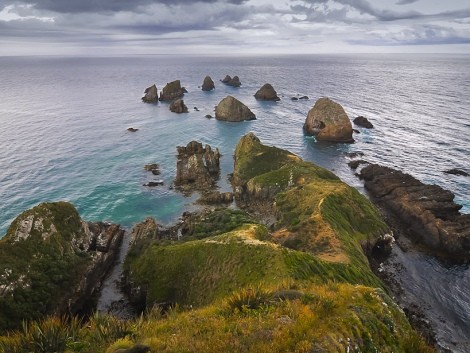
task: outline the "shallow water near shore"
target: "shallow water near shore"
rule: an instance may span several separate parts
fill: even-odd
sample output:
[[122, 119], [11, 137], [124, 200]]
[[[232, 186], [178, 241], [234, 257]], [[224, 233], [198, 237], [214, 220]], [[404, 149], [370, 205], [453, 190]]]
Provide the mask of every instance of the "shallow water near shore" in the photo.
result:
[[[222, 154], [221, 190], [230, 190], [227, 177], [233, 168], [233, 151], [239, 138], [251, 130], [265, 143], [287, 149], [338, 174], [344, 181], [362, 190], [362, 184], [348, 167], [345, 152], [363, 151], [365, 160], [398, 168], [427, 183], [435, 183], [455, 193], [457, 202], [463, 205], [463, 212], [470, 213], [470, 178], [444, 174], [444, 169], [459, 168], [469, 171], [470, 139], [470, 61], [468, 56], [369, 55], [349, 56], [318, 56], [220, 58], [216, 57], [203, 58], [158, 56], [111, 58], [78, 58], [44, 57], [0, 58], [0, 166], [0, 237], [19, 213], [43, 201], [67, 200], [72, 202], [85, 220], [118, 222], [128, 229], [149, 215], [166, 224], [173, 222], [189, 207], [196, 197], [187, 198], [169, 188], [176, 171], [176, 146], [197, 140], [219, 148]], [[354, 144], [317, 143], [314, 139], [303, 135], [302, 126], [308, 111], [320, 96], [327, 96], [341, 103], [350, 117], [364, 114], [376, 127], [370, 130], [360, 128]], [[470, 303], [459, 304], [461, 292], [470, 298], [469, 267], [460, 267], [438, 276], [439, 264], [405, 254], [403, 262], [408, 262], [412, 272], [423, 274], [404, 280], [417, 287], [413, 291], [435, 303], [447, 301], [457, 317], [470, 310]], [[167, 103], [145, 104], [140, 101], [145, 88], [156, 83], [159, 90], [168, 82], [179, 78], [188, 91], [183, 99], [191, 112], [179, 115], [169, 112]], [[257, 116], [257, 120], [235, 124], [205, 118], [220, 100], [230, 94], [247, 104]], [[257, 102], [252, 95], [266, 82], [272, 83], [281, 98], [280, 102]], [[243, 85], [239, 88], [226, 87], [219, 82], [226, 74], [239, 76]], [[214, 92], [202, 92], [199, 87], [206, 75], [211, 75], [217, 86]], [[156, 177], [143, 169], [144, 164], [158, 162], [163, 175]], [[154, 179], [164, 179], [164, 187], [149, 188], [142, 185]], [[458, 323], [462, 332], [470, 335], [470, 320]], [[291, 101], [291, 97], [310, 96], [309, 100]], [[439, 286], [444, 277], [453, 285]], [[127, 132], [128, 127], [139, 128], [137, 132]], [[435, 283], [431, 291], [427, 283]]]

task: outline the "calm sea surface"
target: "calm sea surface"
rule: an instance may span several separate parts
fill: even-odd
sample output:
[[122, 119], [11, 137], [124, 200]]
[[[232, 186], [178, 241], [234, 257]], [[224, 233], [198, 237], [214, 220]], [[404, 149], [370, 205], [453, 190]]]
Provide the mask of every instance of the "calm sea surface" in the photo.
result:
[[[252, 130], [265, 143], [285, 148], [336, 173], [346, 182], [361, 189], [361, 184], [347, 165], [346, 152], [363, 151], [365, 160], [399, 168], [427, 183], [434, 183], [454, 192], [465, 213], [470, 212], [470, 178], [443, 174], [444, 169], [459, 168], [470, 171], [470, 56], [419, 56], [407, 55], [319, 56], [286, 57], [204, 58], [157, 56], [116, 58], [0, 57], [0, 237], [19, 213], [43, 201], [67, 200], [72, 202], [85, 220], [108, 220], [128, 227], [150, 215], [164, 223], [172, 223], [194, 200], [169, 189], [176, 170], [176, 146], [197, 140], [219, 148], [222, 154], [222, 175], [219, 185], [222, 190], [230, 190], [225, 176], [232, 171], [234, 147], [241, 136]], [[365, 115], [376, 127], [371, 130], [360, 129], [354, 144], [324, 144], [303, 135], [302, 127], [307, 113], [317, 98], [327, 96], [342, 104], [349, 116]], [[445, 295], [450, 306], [458, 299], [459, 307], [455, 308], [463, 334], [454, 340], [470, 341], [470, 275], [468, 266], [445, 268], [438, 263], [432, 263], [438, 287], [441, 277], [467, 282], [454, 293], [446, 289], [426, 289], [431, 302]], [[169, 112], [167, 104], [145, 104], [140, 101], [145, 88], [156, 82], [159, 91], [166, 83], [179, 78], [189, 92], [184, 99], [191, 113], [179, 115]], [[220, 100], [230, 94], [241, 100], [255, 112], [258, 120], [235, 124], [206, 119]], [[257, 102], [252, 95], [266, 82], [272, 83], [282, 100], [275, 103]], [[160, 164], [165, 187], [147, 188], [143, 184], [156, 178], [142, 168], [153, 161]], [[237, 89], [225, 86], [219, 82], [226, 74], [239, 76], [243, 86]], [[207, 74], [216, 81], [216, 91], [203, 93], [199, 87]], [[310, 100], [291, 101], [290, 97], [308, 95]], [[139, 128], [137, 133], [126, 132], [127, 127]], [[418, 285], [417, 292], [425, 290]]]

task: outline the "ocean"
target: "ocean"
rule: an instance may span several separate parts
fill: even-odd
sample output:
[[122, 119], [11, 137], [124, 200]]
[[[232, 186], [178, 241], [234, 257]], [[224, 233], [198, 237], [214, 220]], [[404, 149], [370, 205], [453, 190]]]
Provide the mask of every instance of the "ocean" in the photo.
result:
[[[336, 173], [346, 182], [363, 191], [362, 183], [347, 165], [349, 152], [364, 152], [364, 160], [394, 167], [409, 173], [424, 182], [437, 184], [453, 192], [464, 213], [470, 213], [470, 178], [442, 173], [447, 169], [458, 168], [470, 171], [470, 57], [466, 55], [389, 55], [373, 55], [246, 57], [134, 56], [106, 58], [42, 57], [0, 57], [0, 237], [5, 234], [10, 223], [21, 212], [43, 201], [68, 200], [75, 205], [84, 219], [92, 221], [105, 220], [118, 223], [127, 228], [151, 215], [165, 225], [175, 221], [184, 210], [191, 209], [197, 196], [185, 197], [170, 188], [176, 169], [176, 146], [196, 140], [220, 149], [222, 170], [219, 186], [222, 191], [231, 190], [226, 176], [233, 170], [233, 150], [241, 136], [252, 130], [264, 143], [287, 149]], [[360, 128], [353, 144], [318, 143], [314, 138], [304, 136], [302, 128], [307, 113], [317, 98], [328, 96], [344, 107], [350, 118], [360, 115], [367, 117], [376, 127], [370, 130]], [[463, 336], [455, 339], [469, 342], [470, 322], [470, 273], [468, 265], [448, 268], [439, 262], [431, 264], [443, 277], [467, 282], [455, 294], [444, 288], [428, 295], [431, 302], [444, 294], [451, 307], [458, 297], [460, 307], [451, 309], [459, 318]], [[179, 78], [188, 91], [184, 98], [190, 112], [186, 114], [171, 114], [166, 103], [148, 104], [140, 102], [145, 88], [155, 83], [160, 91], [166, 83]], [[240, 123], [228, 123], [205, 118], [206, 114], [214, 114], [214, 106], [227, 95], [232, 95], [244, 102], [257, 115], [257, 120]], [[265, 83], [271, 83], [282, 99], [278, 102], [259, 102], [252, 96]], [[228, 75], [239, 75], [242, 84], [240, 88], [227, 87], [218, 81]], [[217, 86], [213, 92], [204, 92], [200, 90], [205, 75], [210, 75]], [[149, 163], [159, 163], [162, 174], [156, 177], [142, 168]], [[143, 186], [145, 182], [163, 178], [165, 186], [152, 188]], [[127, 132], [128, 127], [139, 128], [137, 132]], [[309, 100], [290, 100], [305, 95]], [[418, 285], [417, 294], [424, 289]]]

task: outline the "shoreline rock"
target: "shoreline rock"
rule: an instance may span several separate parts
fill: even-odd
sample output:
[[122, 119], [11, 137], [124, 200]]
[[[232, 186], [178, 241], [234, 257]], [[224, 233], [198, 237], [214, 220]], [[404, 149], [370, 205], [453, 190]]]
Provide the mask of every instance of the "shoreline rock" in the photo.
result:
[[344, 142], [349, 143], [353, 142], [352, 133], [353, 132], [351, 123], [346, 113], [341, 105], [328, 98], [319, 98], [316, 102], [313, 108], [308, 113], [304, 126], [304, 130], [306, 134], [315, 136], [318, 141]]
[[360, 176], [364, 181], [365, 187], [372, 197], [381, 203], [409, 227], [411, 232], [428, 247], [434, 251], [448, 256], [450, 260], [458, 260], [470, 261], [470, 216], [459, 212], [462, 206], [454, 203], [454, 194], [436, 185], [428, 185], [421, 182], [410, 175], [394, 169], [374, 164], [361, 169]]

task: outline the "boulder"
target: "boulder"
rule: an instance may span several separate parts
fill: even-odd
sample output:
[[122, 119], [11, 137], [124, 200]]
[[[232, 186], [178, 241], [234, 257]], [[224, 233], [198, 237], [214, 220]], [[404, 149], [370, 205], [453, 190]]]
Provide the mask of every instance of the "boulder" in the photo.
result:
[[238, 122], [246, 120], [255, 120], [256, 118], [255, 114], [244, 104], [232, 96], [228, 96], [220, 101], [215, 110], [215, 118], [218, 120], [234, 122]]
[[178, 113], [188, 113], [188, 109], [183, 100], [181, 99], [177, 99], [170, 104], [169, 108], [171, 112]]
[[354, 124], [362, 127], [370, 129], [374, 127], [372, 123], [366, 118], [362, 116], [358, 116], [353, 120]]
[[304, 130], [307, 134], [315, 136], [317, 140], [321, 141], [344, 142], [353, 142], [352, 133], [352, 126], [350, 121], [342, 106], [339, 104], [328, 98], [319, 98], [316, 102], [313, 108], [308, 113], [304, 126]]
[[277, 95], [277, 94], [272, 85], [268, 83], [266, 83], [257, 91], [255, 95], [254, 95], [256, 99], [260, 100], [273, 101], [279, 101], [280, 99]]
[[[46, 315], [65, 315], [86, 314], [93, 310], [96, 303], [97, 293], [118, 255], [124, 232], [118, 225], [100, 222], [86, 222], [82, 220], [74, 206], [67, 202], [44, 203], [24, 212], [14, 220], [0, 243], [0, 317], [0, 331], [19, 327], [22, 320], [38, 319]], [[21, 306], [11, 305], [20, 302]]]
[[309, 97], [304, 95], [305, 96], [302, 96], [298, 99], [301, 100], [309, 100]]
[[454, 194], [436, 185], [425, 184], [410, 175], [394, 169], [374, 164], [361, 169], [360, 176], [364, 181], [365, 187], [373, 198], [395, 214], [403, 224], [410, 228], [411, 234], [415, 236], [430, 248], [441, 253], [447, 253], [452, 260], [461, 259], [468, 261], [470, 257], [470, 215], [460, 214], [461, 205], [454, 203]]
[[214, 82], [210, 76], [206, 76], [204, 79], [202, 86], [202, 90], [205, 91], [210, 91], [216, 88]]
[[175, 186], [182, 187], [180, 186], [188, 185], [196, 189], [202, 189], [210, 187], [214, 184], [220, 173], [220, 154], [217, 147], [214, 152], [208, 144], [204, 148], [201, 143], [196, 141], [192, 141], [185, 147], [178, 146], [177, 149], [178, 153], [177, 160], [177, 169], [176, 173]]
[[142, 97], [142, 101], [146, 102], [147, 103], [153, 103], [158, 102], [158, 93], [156, 85], [155, 84], [145, 89], [145, 95], [146, 96]]
[[153, 175], [160, 175], [160, 168], [159, 164], [155, 163], [151, 163], [153, 164], [148, 164], [144, 166], [144, 168], [147, 172], [148, 171], [152, 172]]
[[187, 92], [185, 88], [181, 86], [180, 80], [176, 80], [171, 82], [166, 84], [166, 85], [160, 93], [160, 101], [170, 101], [183, 97], [185, 92]]

